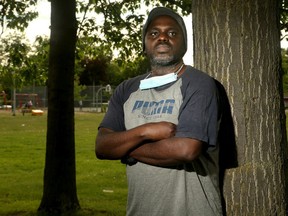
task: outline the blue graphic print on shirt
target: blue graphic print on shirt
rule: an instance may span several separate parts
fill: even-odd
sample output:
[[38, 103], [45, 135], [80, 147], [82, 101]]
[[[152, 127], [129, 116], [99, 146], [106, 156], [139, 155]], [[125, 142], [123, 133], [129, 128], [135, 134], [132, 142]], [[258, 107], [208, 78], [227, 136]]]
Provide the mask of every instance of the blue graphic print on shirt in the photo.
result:
[[132, 113], [139, 112], [144, 115], [166, 114], [172, 114], [175, 101], [174, 99], [165, 99], [167, 100], [162, 100], [158, 102], [156, 101], [146, 101], [142, 100], [142, 101], [139, 100], [135, 101], [135, 103], [132, 110]]

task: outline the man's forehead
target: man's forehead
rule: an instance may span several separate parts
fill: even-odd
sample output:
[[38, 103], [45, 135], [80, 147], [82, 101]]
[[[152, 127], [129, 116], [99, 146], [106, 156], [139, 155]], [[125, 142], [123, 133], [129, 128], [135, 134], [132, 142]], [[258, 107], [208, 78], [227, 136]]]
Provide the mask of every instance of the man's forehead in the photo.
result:
[[173, 18], [167, 15], [161, 15], [156, 17], [150, 22], [149, 26], [148, 24], [148, 29], [154, 28], [158, 26], [163, 26], [164, 24], [169, 26], [171, 29], [171, 27], [176, 28], [180, 30], [181, 30], [181, 28], [177, 21]]

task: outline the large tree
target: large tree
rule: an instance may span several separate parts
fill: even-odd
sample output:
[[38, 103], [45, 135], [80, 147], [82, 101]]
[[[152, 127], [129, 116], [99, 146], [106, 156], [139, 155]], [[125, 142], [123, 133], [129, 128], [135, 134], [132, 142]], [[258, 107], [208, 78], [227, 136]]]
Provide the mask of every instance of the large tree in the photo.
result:
[[[226, 90], [230, 102], [235, 131], [235, 137], [237, 148], [239, 166], [226, 170], [224, 181], [224, 195], [226, 202], [227, 215], [262, 215], [287, 215], [287, 177], [288, 173], [287, 166], [287, 146], [282, 86], [280, 47], [279, 5], [280, 1], [276, 0], [253, 0], [241, 1], [219, 0], [192, 0], [195, 67], [205, 71], [222, 83]], [[229, 138], [227, 132], [224, 141]], [[225, 166], [230, 166], [226, 162]]]
[[41, 212], [47, 212], [55, 214], [77, 209], [80, 207], [76, 193], [75, 156], [74, 123], [74, 98], [73, 94], [74, 84], [75, 51], [77, 24], [75, 15], [76, 5], [75, 0], [51, 0], [51, 25], [50, 48], [49, 62], [48, 85], [48, 121], [46, 147], [46, 156], [44, 176], [44, 190], [42, 200], [38, 210]]

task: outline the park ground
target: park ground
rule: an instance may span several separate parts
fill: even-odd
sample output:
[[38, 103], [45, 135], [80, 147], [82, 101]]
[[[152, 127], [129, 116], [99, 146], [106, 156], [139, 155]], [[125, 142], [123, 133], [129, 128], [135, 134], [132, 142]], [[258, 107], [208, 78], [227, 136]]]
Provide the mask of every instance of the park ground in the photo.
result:
[[[16, 111], [16, 116], [12, 116], [12, 112], [8, 110], [1, 110], [0, 113], [0, 181], [0, 216], [31, 216], [36, 215], [42, 196], [46, 138], [47, 112], [40, 116], [32, 116], [31, 113], [27, 113], [23, 116], [20, 111]], [[113, 215], [118, 216], [125, 215], [127, 188], [125, 170], [125, 166], [118, 161], [108, 161], [96, 159], [94, 151], [94, 144], [98, 126], [104, 114], [92, 112], [75, 112], [75, 134], [76, 156], [76, 167], [77, 189], [78, 198], [82, 209], [74, 215], [78, 216]]]

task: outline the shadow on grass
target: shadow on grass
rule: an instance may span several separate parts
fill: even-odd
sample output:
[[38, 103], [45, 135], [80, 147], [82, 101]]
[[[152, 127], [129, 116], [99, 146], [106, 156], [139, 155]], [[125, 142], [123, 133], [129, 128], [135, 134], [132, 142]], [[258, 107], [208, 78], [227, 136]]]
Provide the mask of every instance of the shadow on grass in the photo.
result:
[[54, 213], [41, 213], [35, 212], [21, 211], [17, 211], [9, 213], [2, 215], [3, 216], [120, 216], [119, 212], [112, 212], [100, 210], [92, 209], [79, 209], [81, 210], [73, 211], [69, 211], [65, 213], [58, 214]]

